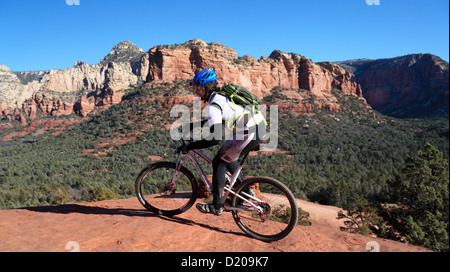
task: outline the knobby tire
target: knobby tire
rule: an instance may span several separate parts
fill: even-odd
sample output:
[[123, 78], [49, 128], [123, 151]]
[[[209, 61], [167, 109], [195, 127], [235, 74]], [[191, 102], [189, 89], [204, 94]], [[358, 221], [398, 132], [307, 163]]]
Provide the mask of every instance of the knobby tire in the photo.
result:
[[[156, 162], [144, 168], [138, 176], [135, 183], [135, 189], [138, 200], [145, 208], [159, 215], [170, 216], [176, 215], [187, 211], [196, 201], [198, 190], [197, 182], [192, 173], [186, 167], [181, 167], [178, 178], [175, 184], [176, 187], [178, 181], [184, 180], [183, 194], [175, 191], [174, 195], [169, 196], [162, 194], [163, 189], [160, 187], [165, 184], [169, 184], [172, 175], [176, 168], [176, 164], [172, 162]], [[157, 177], [153, 177], [151, 173], [161, 171], [160, 175], [167, 171], [167, 174], [159, 180]], [[180, 199], [178, 206], [171, 207], [164, 207], [169, 203], [177, 203], [177, 198]], [[183, 197], [179, 195], [184, 194]], [[157, 202], [161, 202], [156, 205]]]

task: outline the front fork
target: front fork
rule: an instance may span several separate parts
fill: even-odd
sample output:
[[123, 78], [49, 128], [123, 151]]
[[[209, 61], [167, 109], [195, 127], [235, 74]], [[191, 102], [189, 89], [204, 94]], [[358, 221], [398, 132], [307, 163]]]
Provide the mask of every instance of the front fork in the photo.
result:
[[179, 160], [177, 160], [176, 164], [176, 168], [168, 185], [166, 191], [165, 189], [163, 194], [169, 196], [173, 195], [175, 193], [173, 190], [175, 183], [181, 170], [181, 168], [183, 164], [186, 157], [186, 155], [182, 153], [181, 152], [181, 156]]

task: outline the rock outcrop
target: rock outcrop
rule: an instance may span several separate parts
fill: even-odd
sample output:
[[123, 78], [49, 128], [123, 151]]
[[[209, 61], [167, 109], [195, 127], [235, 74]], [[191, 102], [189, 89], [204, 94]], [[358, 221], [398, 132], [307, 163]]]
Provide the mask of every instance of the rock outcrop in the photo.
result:
[[[334, 64], [320, 65], [315, 63], [303, 56], [297, 54], [285, 53], [275, 49], [269, 57], [263, 57], [258, 60], [250, 56], [238, 57], [236, 51], [218, 43], [207, 44], [200, 40], [192, 40], [181, 45], [171, 46], [159, 46], [153, 48], [143, 55], [139, 72], [140, 79], [147, 81], [167, 81], [191, 79], [200, 69], [214, 68], [218, 74], [221, 82], [226, 83], [232, 82], [247, 88], [253, 92], [261, 98], [269, 94], [272, 88], [277, 87], [298, 89], [303, 88], [310, 91], [319, 99], [323, 99], [323, 92], [331, 92], [332, 87], [344, 88], [346, 93], [362, 96], [361, 90], [357, 83], [350, 83], [351, 74]], [[334, 68], [333, 72], [327, 69]]]
[[449, 108], [449, 63], [438, 57], [430, 54], [414, 54], [395, 58], [388, 59], [370, 60], [366, 59], [341, 62], [337, 63], [352, 73], [354, 81], [361, 85], [364, 96], [369, 104], [375, 109], [385, 114], [397, 117], [432, 117], [439, 116], [448, 118]]
[[23, 84], [16, 74], [10, 70], [7, 66], [0, 65], [0, 105], [4, 108], [14, 109], [21, 105], [21, 103], [26, 99], [24, 98], [32, 96], [33, 91], [31, 88], [27, 88], [27, 85]]
[[82, 117], [85, 117], [96, 108], [108, 108], [113, 105], [120, 103], [123, 93], [111, 90], [110, 89], [100, 90], [89, 96], [84, 95], [77, 99], [73, 99], [65, 102], [60, 96], [49, 96], [42, 92], [39, 92], [30, 99], [25, 100], [22, 105], [22, 109], [25, 114], [30, 120], [34, 120], [38, 109], [44, 114], [54, 116], [68, 115], [74, 113]]
[[168, 82], [191, 79], [200, 69], [214, 68], [217, 72], [221, 83], [232, 82], [247, 88], [261, 98], [271, 94], [271, 90], [275, 87], [307, 90], [314, 103], [310, 105], [302, 105], [306, 108], [327, 108], [331, 110], [338, 110], [337, 99], [330, 93], [333, 88], [341, 89], [345, 93], [362, 97], [361, 87], [350, 80], [351, 74], [332, 62], [317, 64], [307, 58], [298, 54], [286, 53], [276, 50], [268, 57], [262, 57], [258, 60], [250, 56], [238, 57], [235, 50], [218, 43], [206, 43], [200, 40], [192, 40], [183, 44], [170, 46], [155, 46], [145, 53], [129, 41], [120, 43], [112, 49], [106, 57], [102, 58], [99, 64], [89, 64], [79, 61], [70, 69], [28, 72], [12, 72], [5, 66], [0, 66], [0, 105], [7, 110], [21, 109], [28, 118], [35, 119], [37, 109], [48, 115], [57, 116], [74, 112], [84, 117], [96, 107], [104, 108], [120, 102], [122, 95], [120, 90], [147, 82]]
[[[84, 117], [96, 106], [101, 108], [110, 106], [121, 101], [122, 94], [118, 91], [138, 83], [138, 77], [135, 72], [137, 65], [143, 53], [141, 49], [128, 41], [120, 43], [112, 49], [108, 55], [102, 59], [99, 64], [91, 65], [78, 60], [72, 68], [59, 70], [20, 72], [11, 72], [8, 67], [0, 64], [0, 104], [3, 109], [0, 113], [10, 120], [16, 119], [27, 120], [19, 116], [14, 116], [14, 109], [22, 109], [25, 115], [32, 120], [36, 117], [37, 109], [48, 115], [57, 116], [75, 113]], [[94, 93], [91, 100], [86, 97], [88, 93]]]
[[81, 99], [74, 104], [73, 109], [75, 113], [82, 117], [86, 117], [95, 107], [95, 101], [92, 99], [88, 99], [88, 98], [83, 96]]

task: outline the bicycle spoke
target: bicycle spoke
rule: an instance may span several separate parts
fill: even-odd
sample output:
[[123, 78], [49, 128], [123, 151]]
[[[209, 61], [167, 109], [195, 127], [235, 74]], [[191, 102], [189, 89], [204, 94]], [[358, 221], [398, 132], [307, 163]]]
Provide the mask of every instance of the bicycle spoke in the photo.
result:
[[[276, 187], [273, 182], [265, 182], [265, 180], [259, 180], [261, 181], [248, 184], [249, 186], [253, 185], [255, 193], [254, 197], [247, 197], [247, 200], [257, 206], [259, 211], [244, 201], [240, 206], [237, 197], [235, 202], [237, 210], [233, 210], [233, 215], [240, 228], [249, 234], [259, 239], [270, 241], [280, 239], [288, 234], [296, 224], [297, 216], [297, 207], [285, 187]], [[243, 192], [241, 195], [245, 195]]]

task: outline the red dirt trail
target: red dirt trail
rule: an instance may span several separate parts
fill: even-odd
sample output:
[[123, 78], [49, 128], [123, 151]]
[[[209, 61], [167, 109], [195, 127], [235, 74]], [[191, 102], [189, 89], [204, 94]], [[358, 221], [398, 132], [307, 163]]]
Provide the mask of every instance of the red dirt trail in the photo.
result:
[[37, 252], [78, 250], [82, 252], [148, 251], [153, 252], [316, 252], [367, 252], [366, 245], [375, 244], [381, 252], [397, 252], [430, 251], [424, 248], [399, 242], [340, 231], [339, 226], [343, 223], [336, 219], [338, 208], [316, 204], [298, 200], [299, 206], [310, 213], [311, 226], [297, 226], [290, 235], [279, 241], [267, 243], [246, 236], [235, 223], [230, 213], [224, 213], [221, 217], [200, 213], [193, 207], [185, 213], [170, 218], [158, 216], [144, 209], [136, 198], [116, 200], [108, 200], [90, 203], [72, 204], [4, 210], [0, 210], [0, 252], [16, 251]]

